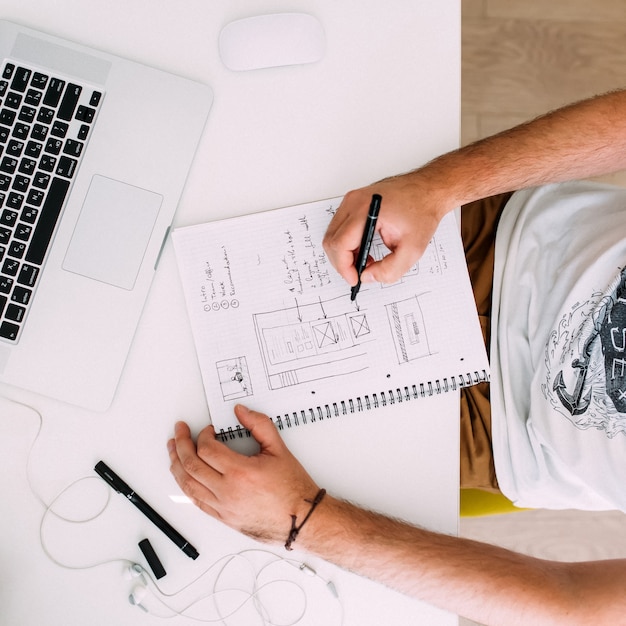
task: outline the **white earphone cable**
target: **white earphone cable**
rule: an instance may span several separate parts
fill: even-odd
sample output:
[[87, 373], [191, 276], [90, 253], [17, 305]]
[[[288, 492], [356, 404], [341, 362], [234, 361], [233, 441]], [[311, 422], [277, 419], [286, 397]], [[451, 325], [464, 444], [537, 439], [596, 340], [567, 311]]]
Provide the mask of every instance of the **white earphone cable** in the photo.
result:
[[[343, 605], [332, 582], [326, 581], [305, 563], [282, 557], [267, 550], [249, 549], [221, 557], [195, 578], [176, 591], [167, 593], [146, 569], [125, 557], [112, 558], [90, 563], [71, 564], [54, 555], [46, 539], [45, 529], [47, 520], [52, 516], [67, 524], [86, 524], [99, 518], [108, 507], [112, 491], [98, 476], [85, 476], [77, 479], [65, 487], [47, 503], [34, 486], [31, 463], [33, 452], [43, 430], [43, 416], [39, 410], [27, 404], [4, 396], [6, 401], [33, 412], [37, 418], [37, 430], [29, 448], [26, 466], [26, 476], [30, 491], [44, 509], [39, 526], [39, 538], [42, 549], [47, 558], [59, 567], [70, 570], [88, 570], [115, 563], [121, 563], [139, 575], [144, 583], [154, 588], [152, 595], [160, 605], [169, 611], [170, 615], [161, 615], [151, 612], [153, 616], [165, 619], [181, 616], [198, 622], [227, 624], [225, 620], [233, 617], [252, 601], [256, 612], [264, 626], [295, 626], [306, 616], [308, 607], [308, 596], [303, 586], [286, 578], [277, 578], [259, 585], [260, 578], [270, 567], [285, 563], [324, 582], [339, 604], [339, 625], [343, 624], [344, 616]], [[106, 496], [100, 506], [91, 514], [75, 519], [59, 513], [53, 509], [61, 498], [86, 481], [93, 481], [97, 488], [104, 488]], [[302, 598], [301, 609], [292, 620], [284, 622], [272, 621], [269, 611], [260, 598], [261, 592], [279, 584], [290, 585], [298, 590]], [[235, 560], [243, 560], [250, 568], [252, 590], [235, 588], [218, 589], [229, 567]], [[211, 591], [197, 598], [178, 611], [164, 599], [172, 599], [190, 589], [204, 577], [218, 568]], [[192, 616], [191, 611], [207, 600], [212, 600], [217, 617], [213, 618]], [[222, 612], [217, 599], [227, 595], [244, 594], [243, 600], [229, 611]], [[252, 554], [263, 555], [272, 559], [257, 568], [247, 556]], [[130, 594], [131, 603], [148, 610]]]

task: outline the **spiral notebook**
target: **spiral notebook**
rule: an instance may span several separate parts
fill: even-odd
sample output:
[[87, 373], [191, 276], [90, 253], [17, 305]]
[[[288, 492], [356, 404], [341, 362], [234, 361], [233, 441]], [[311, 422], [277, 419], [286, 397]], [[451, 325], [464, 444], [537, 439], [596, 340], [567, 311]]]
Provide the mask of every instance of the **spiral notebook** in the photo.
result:
[[[456, 218], [451, 212], [444, 218], [421, 259], [395, 284], [364, 284], [354, 302], [350, 298], [350, 288], [329, 263], [322, 246], [323, 235], [342, 198], [331, 199], [177, 229], [172, 235], [211, 419], [221, 439], [245, 435], [232, 412], [237, 402], [268, 414], [281, 429], [427, 397], [488, 380], [488, 364]], [[375, 237], [370, 254], [377, 259], [389, 253], [380, 238]]]

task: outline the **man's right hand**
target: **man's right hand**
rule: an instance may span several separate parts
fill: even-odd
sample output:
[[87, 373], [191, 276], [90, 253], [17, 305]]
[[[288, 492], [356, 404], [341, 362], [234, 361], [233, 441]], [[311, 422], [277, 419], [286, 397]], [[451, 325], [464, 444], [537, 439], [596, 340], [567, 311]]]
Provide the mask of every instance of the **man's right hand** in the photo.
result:
[[376, 229], [391, 252], [381, 260], [369, 262], [361, 277], [362, 282], [392, 283], [400, 279], [421, 257], [444, 214], [457, 205], [443, 194], [436, 194], [422, 170], [417, 170], [408, 174], [392, 177], [366, 187], [347, 193], [328, 227], [323, 243], [327, 256], [340, 275], [352, 286], [356, 284], [358, 279], [355, 262], [373, 193], [379, 193], [383, 198]]

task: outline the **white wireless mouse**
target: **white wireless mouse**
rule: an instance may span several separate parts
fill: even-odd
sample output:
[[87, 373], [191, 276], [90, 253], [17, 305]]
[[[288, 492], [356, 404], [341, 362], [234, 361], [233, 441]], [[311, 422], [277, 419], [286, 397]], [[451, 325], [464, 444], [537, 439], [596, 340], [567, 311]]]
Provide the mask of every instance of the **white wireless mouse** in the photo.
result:
[[311, 15], [303, 13], [281, 13], [254, 16], [231, 22], [222, 29], [219, 38], [219, 48], [221, 60], [227, 68], [236, 71], [242, 71], [273, 67], [312, 63], [322, 59], [325, 51], [325, 37], [323, 28], [319, 21]]

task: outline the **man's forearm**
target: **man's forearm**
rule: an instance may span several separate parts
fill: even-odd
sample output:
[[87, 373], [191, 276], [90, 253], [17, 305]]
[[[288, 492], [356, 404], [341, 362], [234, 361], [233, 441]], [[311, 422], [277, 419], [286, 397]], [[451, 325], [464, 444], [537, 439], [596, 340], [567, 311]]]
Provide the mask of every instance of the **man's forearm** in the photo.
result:
[[565, 107], [532, 121], [444, 155], [409, 173], [391, 177], [346, 194], [325, 235], [324, 248], [332, 265], [350, 285], [356, 284], [357, 276], [354, 266], [354, 251], [358, 248], [371, 197], [375, 192], [384, 198], [383, 207], [377, 225], [378, 232], [391, 253], [369, 264], [361, 275], [362, 282], [394, 283], [418, 260], [425, 250], [443, 216], [457, 207], [500, 193], [553, 182], [559, 182], [610, 173], [626, 168], [626, 90], [611, 93]]
[[435, 186], [449, 189], [459, 205], [499, 193], [552, 182], [560, 182], [610, 173], [626, 168], [626, 91], [616, 91], [562, 108], [526, 123], [437, 158], [416, 172], [431, 179]]
[[486, 624], [516, 625], [618, 623], [625, 608], [623, 600], [616, 599], [613, 584], [623, 576], [624, 562], [566, 564], [532, 558], [489, 545], [430, 532], [384, 516], [366, 511], [345, 502], [327, 496], [303, 529], [297, 543], [301, 547], [344, 568], [382, 583], [401, 592]]
[[545, 624], [622, 624], [626, 613], [626, 596], [623, 592], [623, 582], [626, 577], [626, 560], [620, 560], [574, 564], [543, 561], [484, 544], [430, 532], [359, 508], [328, 495], [316, 506], [308, 520], [301, 526], [311, 507], [311, 500], [320, 489], [286, 447], [272, 422], [266, 415], [238, 406], [235, 411], [241, 424], [250, 431], [260, 446], [259, 453], [250, 457], [239, 454], [216, 440], [214, 428], [210, 426], [202, 430], [195, 445], [188, 426], [182, 422], [176, 425], [174, 438], [168, 442], [172, 473], [186, 495], [206, 513], [247, 534], [275, 544], [285, 544], [294, 515], [299, 529], [295, 546], [412, 596], [488, 625]]

